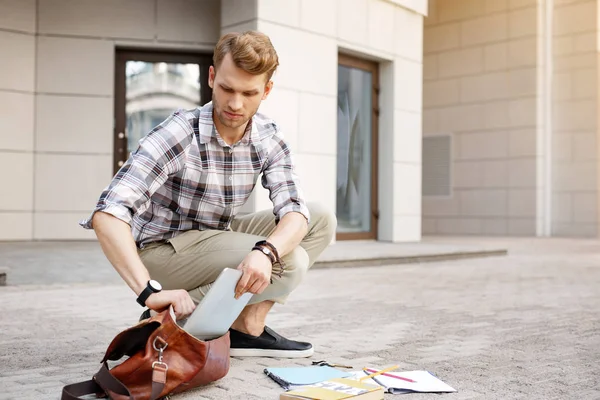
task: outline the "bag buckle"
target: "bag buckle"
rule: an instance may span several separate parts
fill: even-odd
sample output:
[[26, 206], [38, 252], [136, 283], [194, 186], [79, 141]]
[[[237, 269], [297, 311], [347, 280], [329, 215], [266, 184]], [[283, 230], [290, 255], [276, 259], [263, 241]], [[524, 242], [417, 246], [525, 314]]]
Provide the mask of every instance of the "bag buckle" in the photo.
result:
[[[158, 336], [154, 338], [153, 344], [153, 348], [157, 351], [159, 352], [158, 359], [158, 361], [154, 361], [152, 364], [152, 369], [154, 369], [156, 365], [160, 365], [164, 368], [165, 372], [169, 369], [167, 364], [163, 362], [163, 351], [167, 348], [168, 344], [165, 340]], [[159, 340], [161, 345], [160, 348], [157, 344]]]
[[[153, 348], [157, 351], [161, 351], [167, 348], [168, 344], [166, 341], [159, 336], [156, 336], [153, 342]], [[160, 341], [161, 346], [159, 347], [157, 346], [157, 342]]]
[[152, 369], [156, 369], [155, 368], [156, 365], [160, 365], [164, 367], [165, 371], [168, 371], [168, 365], [165, 363], [161, 361], [154, 361], [152, 364]]

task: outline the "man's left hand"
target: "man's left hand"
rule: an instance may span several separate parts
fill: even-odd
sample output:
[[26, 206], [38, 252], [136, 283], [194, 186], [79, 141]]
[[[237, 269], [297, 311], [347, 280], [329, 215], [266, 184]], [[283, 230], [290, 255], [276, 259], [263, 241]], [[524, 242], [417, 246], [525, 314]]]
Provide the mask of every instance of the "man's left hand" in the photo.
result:
[[237, 300], [243, 293], [249, 292], [255, 294], [261, 294], [270, 282], [272, 267], [269, 257], [259, 251], [253, 250], [248, 254], [240, 264], [237, 269], [242, 271], [244, 273], [238, 282], [235, 291], [235, 296]]

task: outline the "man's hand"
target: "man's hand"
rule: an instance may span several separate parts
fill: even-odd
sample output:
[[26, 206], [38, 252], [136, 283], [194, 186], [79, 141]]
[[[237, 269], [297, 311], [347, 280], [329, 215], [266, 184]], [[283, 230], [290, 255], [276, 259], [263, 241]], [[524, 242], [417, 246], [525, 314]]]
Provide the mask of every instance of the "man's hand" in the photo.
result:
[[146, 306], [155, 311], [159, 312], [169, 307], [169, 305], [173, 305], [173, 307], [177, 320], [185, 318], [191, 314], [196, 307], [188, 292], [185, 290], [182, 289], [178, 290], [164, 290], [160, 292], [151, 294], [146, 301]]
[[235, 297], [236, 299], [245, 293], [248, 292], [255, 294], [259, 294], [263, 292], [265, 288], [269, 285], [271, 276], [272, 266], [271, 262], [268, 256], [256, 250], [253, 250], [248, 254], [237, 268], [243, 272], [243, 274], [238, 283], [235, 290]]

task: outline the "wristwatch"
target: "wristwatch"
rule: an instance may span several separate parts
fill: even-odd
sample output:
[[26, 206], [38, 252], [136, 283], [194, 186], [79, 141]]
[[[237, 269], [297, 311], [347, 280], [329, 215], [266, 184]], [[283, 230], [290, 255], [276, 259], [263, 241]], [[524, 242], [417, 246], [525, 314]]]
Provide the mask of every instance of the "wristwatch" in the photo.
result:
[[147, 299], [151, 294], [161, 292], [162, 288], [161, 284], [155, 280], [149, 280], [145, 289], [141, 292], [136, 301], [143, 307], [147, 306], [146, 305], [145, 303]]

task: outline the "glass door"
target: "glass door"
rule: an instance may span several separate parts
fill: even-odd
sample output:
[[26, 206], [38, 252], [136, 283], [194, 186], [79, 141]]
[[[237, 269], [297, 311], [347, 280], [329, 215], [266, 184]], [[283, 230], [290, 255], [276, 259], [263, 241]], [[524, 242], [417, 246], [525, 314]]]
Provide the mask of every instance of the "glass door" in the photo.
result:
[[115, 99], [114, 166], [115, 173], [124, 164], [130, 153], [136, 149], [141, 138], [178, 108], [191, 109], [209, 102], [213, 93], [208, 85], [208, 69], [212, 62], [211, 55], [199, 55], [136, 51], [118, 51], [116, 56]]
[[336, 213], [338, 221], [337, 240], [357, 239], [377, 239], [377, 143], [378, 65], [374, 63], [340, 54], [338, 67], [337, 136], [337, 160]]

